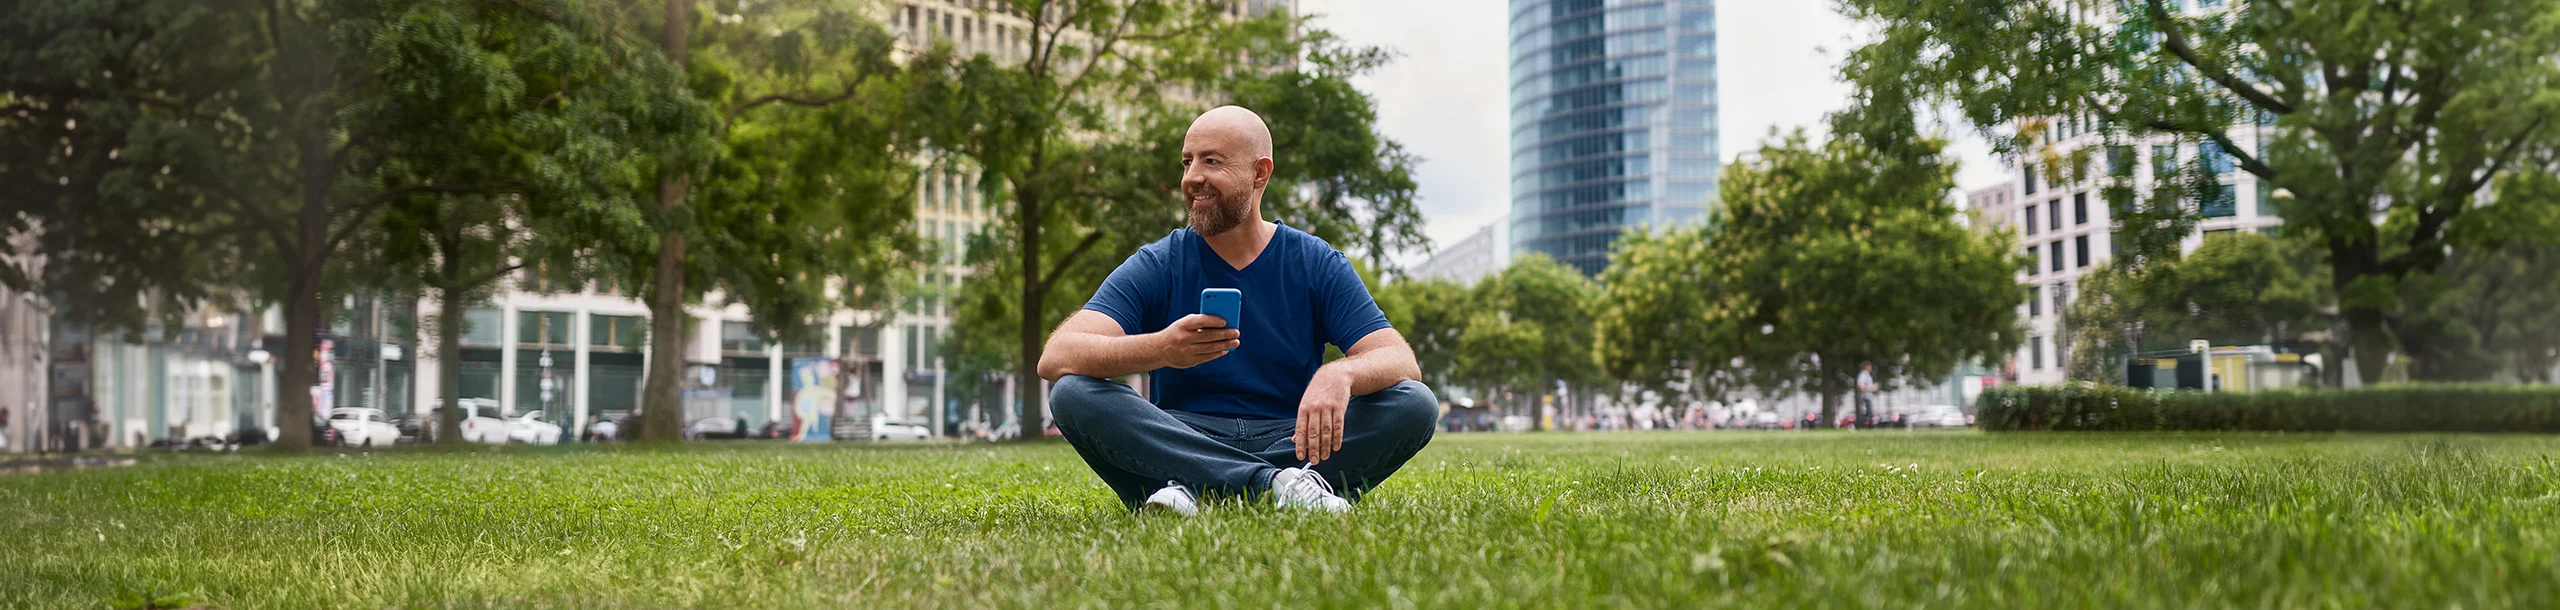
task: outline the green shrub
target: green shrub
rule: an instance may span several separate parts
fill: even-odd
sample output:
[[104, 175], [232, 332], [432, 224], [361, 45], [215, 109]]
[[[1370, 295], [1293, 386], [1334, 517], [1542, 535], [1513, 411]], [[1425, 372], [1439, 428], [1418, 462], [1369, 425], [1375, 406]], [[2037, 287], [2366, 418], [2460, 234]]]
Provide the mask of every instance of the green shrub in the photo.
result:
[[1976, 405], [1978, 425], [1989, 431], [2051, 430], [2128, 431], [2163, 430], [2560, 432], [2560, 386], [2449, 384], [2400, 384], [2349, 390], [2285, 389], [2246, 393], [2212, 393], [2170, 390], [2148, 390], [2076, 383], [2056, 386], [2008, 386], [1992, 388], [1981, 393]]

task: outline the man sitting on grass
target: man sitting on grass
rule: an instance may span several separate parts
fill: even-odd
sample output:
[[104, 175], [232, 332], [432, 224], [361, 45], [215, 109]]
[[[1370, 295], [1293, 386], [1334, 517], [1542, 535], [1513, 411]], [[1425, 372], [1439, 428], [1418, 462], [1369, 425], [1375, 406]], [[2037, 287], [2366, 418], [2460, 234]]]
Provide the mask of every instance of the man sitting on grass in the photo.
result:
[[[1197, 511], [1192, 492], [1270, 498], [1280, 506], [1337, 512], [1391, 475], [1429, 441], [1438, 408], [1407, 343], [1385, 318], [1344, 255], [1319, 238], [1263, 219], [1258, 204], [1274, 170], [1270, 132], [1257, 115], [1228, 105], [1205, 112], [1188, 128], [1181, 153], [1189, 226], [1142, 248], [1111, 273], [1089, 302], [1054, 331], [1038, 364], [1039, 375], [1054, 382], [1050, 404], [1058, 428], [1110, 488], [1132, 509], [1159, 508], [1187, 516]], [[1240, 321], [1199, 314], [1202, 291], [1210, 287], [1241, 290]], [[1151, 372], [1154, 402], [1110, 378]], [[1325, 364], [1325, 344], [1340, 347], [1348, 356]]]

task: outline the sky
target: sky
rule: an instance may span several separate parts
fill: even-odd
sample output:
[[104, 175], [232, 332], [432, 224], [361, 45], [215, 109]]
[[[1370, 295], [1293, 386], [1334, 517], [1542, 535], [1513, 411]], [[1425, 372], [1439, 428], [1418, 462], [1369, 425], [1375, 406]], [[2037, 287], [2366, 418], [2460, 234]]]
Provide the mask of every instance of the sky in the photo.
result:
[[[1508, 38], [1507, 6], [1505, 0], [1300, 0], [1300, 9], [1316, 16], [1316, 24], [1355, 44], [1389, 47], [1400, 55], [1395, 62], [1354, 82], [1379, 104], [1378, 129], [1422, 159], [1417, 171], [1419, 204], [1426, 220], [1425, 234], [1438, 246], [1452, 244], [1509, 211]], [[1817, 128], [1824, 115], [1844, 105], [1850, 88], [1838, 78], [1838, 59], [1855, 44], [1858, 27], [1834, 11], [1830, 0], [1720, 0], [1717, 9], [1719, 71], [1720, 149], [1726, 162], [1766, 141], [1772, 129]], [[1964, 162], [1957, 181], [1966, 190], [1999, 182], [2000, 170], [1979, 138], [1961, 134], [1954, 151]], [[1410, 264], [1424, 258], [1417, 254], [1402, 262]]]

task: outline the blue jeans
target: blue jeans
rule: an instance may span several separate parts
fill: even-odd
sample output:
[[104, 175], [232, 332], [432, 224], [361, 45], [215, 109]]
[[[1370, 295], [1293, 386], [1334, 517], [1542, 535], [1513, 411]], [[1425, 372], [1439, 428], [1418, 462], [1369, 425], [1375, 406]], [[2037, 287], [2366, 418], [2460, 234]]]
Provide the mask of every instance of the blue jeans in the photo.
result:
[[[1122, 383], [1069, 374], [1052, 385], [1051, 411], [1062, 434], [1122, 501], [1133, 508], [1170, 482], [1178, 482], [1206, 495], [1255, 496], [1269, 489], [1272, 476], [1282, 468], [1302, 465], [1295, 455], [1295, 419], [1265, 420], [1230, 419], [1159, 408]], [[1420, 382], [1404, 381], [1379, 392], [1351, 397], [1346, 411], [1342, 449], [1312, 469], [1352, 501], [1390, 476], [1429, 442], [1438, 413], [1436, 396]]]

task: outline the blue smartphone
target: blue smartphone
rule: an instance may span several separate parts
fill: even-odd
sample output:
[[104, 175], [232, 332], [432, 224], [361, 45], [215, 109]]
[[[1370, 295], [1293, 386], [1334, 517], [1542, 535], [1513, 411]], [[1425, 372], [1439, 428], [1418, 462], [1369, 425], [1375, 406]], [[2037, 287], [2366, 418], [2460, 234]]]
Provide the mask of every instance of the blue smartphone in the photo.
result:
[[1240, 320], [1241, 290], [1229, 288], [1209, 288], [1201, 291], [1199, 313], [1218, 317], [1224, 320], [1229, 328], [1238, 328]]

